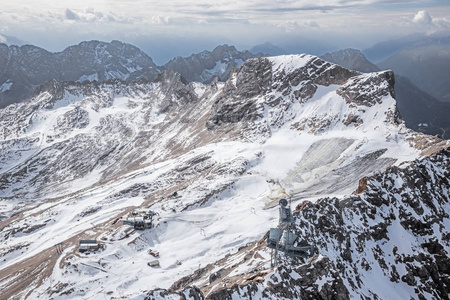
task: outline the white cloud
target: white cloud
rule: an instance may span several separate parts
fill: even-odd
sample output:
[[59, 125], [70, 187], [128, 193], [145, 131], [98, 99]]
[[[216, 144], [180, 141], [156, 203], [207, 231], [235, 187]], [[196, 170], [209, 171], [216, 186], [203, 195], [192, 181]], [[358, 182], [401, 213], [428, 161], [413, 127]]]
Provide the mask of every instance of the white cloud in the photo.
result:
[[420, 11], [415, 15], [413, 19], [413, 23], [422, 26], [426, 29], [433, 31], [436, 31], [444, 29], [444, 30], [450, 28], [450, 22], [448, 19], [444, 18], [439, 18], [431, 16], [427, 11], [423, 10], [421, 11]]
[[405, 35], [420, 31], [436, 31], [442, 28], [450, 28], [449, 22], [446, 18], [450, 15], [450, 5], [439, 5], [443, 0], [428, 0], [429, 7], [419, 0], [252, 0], [245, 1], [205, 0], [168, 0], [164, 1], [148, 0], [82, 0], [72, 1], [69, 6], [66, 1], [48, 0], [28, 0], [3, 2], [0, 14], [0, 32], [5, 35], [15, 36], [46, 48], [51, 48], [61, 50], [66, 46], [88, 39], [97, 39], [106, 40], [117, 39], [126, 41], [129, 36], [157, 36], [161, 39], [184, 37], [216, 37], [226, 43], [245, 44], [258, 43], [282, 36], [289, 39], [301, 37], [317, 38], [334, 43], [345, 43], [349, 38], [361, 43], [370, 40], [366, 46], [371, 46], [375, 36], [379, 41], [395, 36]]
[[433, 23], [433, 19], [429, 14], [427, 11], [421, 10], [423, 11], [420, 11], [414, 16], [413, 21], [414, 23], [424, 25], [428, 25]]

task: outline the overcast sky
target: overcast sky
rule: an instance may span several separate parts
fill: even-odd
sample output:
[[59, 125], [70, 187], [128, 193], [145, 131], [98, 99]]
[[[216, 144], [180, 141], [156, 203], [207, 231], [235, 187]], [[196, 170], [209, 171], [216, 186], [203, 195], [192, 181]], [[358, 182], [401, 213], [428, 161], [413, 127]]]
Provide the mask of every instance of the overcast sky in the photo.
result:
[[298, 1], [286, 0], [248, 0], [244, 1], [170, 0], [161, 1], [145, 0], [130, 1], [112, 0], [82, 0], [72, 1], [50, 0], [4, 0], [0, 6], [0, 35], [13, 36], [51, 51], [61, 51], [66, 47], [84, 40], [97, 39], [107, 41], [115, 39], [135, 44], [157, 56], [165, 51], [167, 55], [190, 55], [189, 51], [201, 50], [222, 43], [234, 44], [242, 49], [268, 41], [278, 43], [293, 44], [300, 39], [316, 40], [337, 47], [353, 47], [362, 49], [382, 40], [414, 33], [442, 33], [450, 30], [450, 0], [424, 0], [420, 1], [404, 0], [305, 0]]

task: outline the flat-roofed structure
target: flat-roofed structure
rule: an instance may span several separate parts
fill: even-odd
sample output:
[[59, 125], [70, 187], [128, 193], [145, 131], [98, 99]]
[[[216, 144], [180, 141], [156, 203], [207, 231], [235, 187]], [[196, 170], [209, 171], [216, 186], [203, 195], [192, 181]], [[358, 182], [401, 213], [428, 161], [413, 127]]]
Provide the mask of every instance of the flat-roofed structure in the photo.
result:
[[79, 252], [96, 251], [100, 249], [101, 245], [95, 240], [80, 240], [79, 243]]

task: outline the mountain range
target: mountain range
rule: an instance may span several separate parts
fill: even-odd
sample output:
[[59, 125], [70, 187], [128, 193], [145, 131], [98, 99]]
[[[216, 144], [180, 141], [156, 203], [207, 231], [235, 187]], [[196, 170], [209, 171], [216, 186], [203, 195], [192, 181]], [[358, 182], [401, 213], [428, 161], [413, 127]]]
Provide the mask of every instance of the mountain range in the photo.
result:
[[378, 64], [382, 69], [392, 69], [397, 74], [408, 77], [414, 84], [427, 93], [444, 102], [450, 102], [450, 88], [447, 71], [450, 66], [450, 38], [446, 44], [435, 44], [415, 47], [406, 49], [399, 52], [383, 61]]
[[[109, 43], [91, 41], [70, 47], [59, 53], [51, 53], [37, 47], [27, 45], [20, 47], [3, 45], [0, 55], [0, 63], [5, 67], [0, 77], [0, 106], [4, 107], [9, 104], [23, 100], [32, 96], [34, 89], [48, 80], [55, 79], [61, 81], [103, 81], [113, 79], [118, 79], [130, 82], [142, 78], [151, 80], [164, 69], [179, 72], [186, 81], [208, 83], [216, 78], [220, 81], [226, 81], [234, 68], [238, 68], [247, 59], [261, 56], [268, 53], [277, 54], [287, 53], [286, 51], [270, 43], [261, 44], [248, 51], [239, 51], [233, 46], [224, 45], [216, 47], [213, 51], [206, 51], [184, 58], [178, 57], [159, 67], [154, 64], [151, 58], [134, 46], [116, 41]], [[448, 107], [445, 103], [445, 90], [447, 77], [441, 67], [450, 61], [443, 51], [436, 53], [436, 49], [444, 47], [446, 39], [410, 37], [404, 41], [391, 41], [397, 47], [397, 54], [381, 63], [379, 67], [368, 61], [360, 51], [342, 50], [322, 55], [323, 59], [336, 63], [348, 68], [364, 72], [370, 72], [382, 69], [393, 69], [396, 75], [396, 87], [398, 107], [407, 125], [412, 129], [447, 138], [450, 124], [447, 117]], [[379, 50], [381, 45], [373, 48]], [[422, 56], [421, 60], [413, 59]]]
[[204, 83], [208, 83], [217, 77], [221, 81], [226, 81], [234, 68], [239, 68], [248, 58], [261, 57], [262, 53], [253, 54], [248, 51], [239, 51], [233, 46], [223, 45], [215, 48], [212, 52], [208, 51], [204, 51], [197, 54], [193, 54], [187, 58], [177, 57], [173, 59], [164, 65], [163, 69], [177, 72], [181, 74], [187, 81], [191, 82], [195, 81]]
[[[410, 80], [370, 63], [360, 51], [348, 49], [319, 56], [304, 54], [267, 57], [225, 45], [184, 58], [178, 57], [159, 67], [140, 49], [117, 41], [109, 43], [90, 40], [55, 54], [33, 46], [1, 46], [5, 65], [1, 98], [13, 102], [0, 110], [0, 299], [205, 299], [447, 299], [450, 288], [449, 231], [450, 141], [415, 130], [430, 131], [446, 138], [446, 104], [420, 90]], [[287, 203], [292, 212], [289, 226], [292, 236], [279, 237], [297, 247], [308, 245], [312, 249], [307, 258], [274, 253], [267, 242], [273, 228], [286, 229], [278, 203]], [[152, 227], [141, 231], [126, 224], [142, 211], [151, 212]], [[81, 241], [101, 244], [99, 251], [79, 252]], [[273, 265], [274, 254], [280, 263]]]
[[[0, 190], [2, 199], [0, 237], [3, 242], [0, 249], [1, 297], [14, 299], [87, 298], [102, 295], [132, 299], [175, 297], [176, 292], [192, 298], [210, 294], [219, 299], [260, 297], [266, 299], [285, 297], [309, 298], [338, 292], [341, 298], [401, 295], [417, 297], [443, 294], [446, 284], [444, 264], [447, 251], [444, 235], [449, 231], [444, 211], [448, 201], [448, 153], [442, 150], [450, 146], [450, 142], [409, 130], [399, 116], [394, 98], [394, 74], [390, 71], [360, 73], [309, 55], [288, 55], [279, 57], [249, 59], [224, 82], [188, 83], [177, 73], [165, 70], [152, 80], [95, 82], [69, 82], [50, 81], [40, 87], [30, 99], [0, 110], [2, 124]], [[285, 263], [277, 267], [270, 267], [270, 250], [265, 247], [264, 236], [278, 221], [278, 200], [285, 197], [291, 199], [295, 212], [296, 234], [315, 246], [317, 255], [309, 262], [280, 257]], [[152, 229], [136, 231], [119, 221], [136, 209], [152, 210], [157, 213]], [[103, 242], [104, 249], [88, 255], [78, 253], [79, 240], [94, 240]], [[152, 249], [159, 251], [159, 268], [149, 267]], [[411, 236], [397, 245], [395, 241], [403, 235]], [[417, 193], [417, 197], [404, 198], [402, 194]], [[362, 196], [350, 196], [356, 190], [362, 191]], [[387, 251], [393, 255], [392, 259], [384, 258]], [[412, 288], [419, 280], [422, 284], [416, 289]], [[424, 270], [415, 267], [421, 261]], [[410, 205], [403, 209], [401, 201]]]
[[51, 53], [41, 48], [32, 45], [16, 46], [9, 46], [0, 43], [0, 107], [23, 100], [31, 96], [35, 88], [47, 81], [53, 79], [61, 81], [103, 81], [111, 79], [118, 79], [130, 81], [145, 77], [152, 79], [160, 72], [159, 68], [153, 63], [152, 59], [136, 47], [116, 41], [109, 43], [95, 41], [83, 42], [78, 45], [69, 47], [60, 53]]

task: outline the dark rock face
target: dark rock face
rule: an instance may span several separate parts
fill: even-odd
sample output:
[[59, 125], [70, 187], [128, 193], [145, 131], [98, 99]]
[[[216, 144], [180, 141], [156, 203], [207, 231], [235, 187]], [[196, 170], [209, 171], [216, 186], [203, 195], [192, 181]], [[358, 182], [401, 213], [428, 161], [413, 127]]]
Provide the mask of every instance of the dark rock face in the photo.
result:
[[20, 47], [0, 44], [0, 107], [4, 107], [9, 104], [22, 101], [31, 96], [36, 87], [52, 79], [60, 81], [103, 81], [111, 79], [118, 79], [130, 81], [145, 77], [151, 80], [159, 73], [159, 69], [148, 56], [136, 47], [117, 41], [107, 43], [96, 41], [83, 42], [78, 45], [69, 47], [60, 53], [51, 53], [38, 47], [27, 45]]
[[161, 289], [157, 290], [154, 290], [147, 294], [147, 295], [144, 300], [153, 300], [168, 299], [191, 300], [204, 300], [205, 298], [200, 290], [196, 287], [189, 287], [179, 292], [169, 292], [165, 290]]
[[[194, 92], [192, 88], [189, 87], [183, 77], [178, 73], [166, 70], [159, 74], [153, 81], [161, 84], [161, 91], [164, 99], [161, 104], [161, 112], [165, 112], [175, 105], [184, 105], [188, 103], [193, 102], [197, 100], [197, 96]], [[172, 97], [174, 93], [177, 97]]]
[[[350, 299], [349, 292], [346, 287], [337, 268], [329, 258], [318, 255], [311, 259], [311, 261], [298, 267], [288, 266], [279, 266], [275, 271], [265, 278], [264, 282], [253, 281], [243, 285], [234, 285], [228, 288], [222, 288], [207, 295], [207, 299], [216, 300], [247, 299], [319, 299], [342, 300]], [[186, 291], [192, 294], [192, 288], [188, 287], [180, 292], [170, 292], [166, 290], [155, 290], [148, 293], [146, 299], [172, 299], [173, 295], [187, 295]], [[194, 294], [198, 297], [203, 297], [203, 294]], [[198, 299], [196, 298], [184, 298], [181, 296], [180, 299]], [[156, 295], [161, 298], [153, 298]], [[196, 292], [200, 292], [197, 288]]]
[[261, 56], [259, 55], [255, 55], [247, 51], [238, 51], [234, 46], [222, 45], [215, 48], [212, 52], [208, 51], [204, 51], [186, 58], [178, 57], [173, 59], [163, 66], [164, 69], [173, 71], [181, 74], [186, 80], [190, 82], [194, 81], [198, 82], [209, 83], [216, 77], [221, 81], [226, 81], [229, 77], [233, 69], [241, 66], [247, 59]]
[[[390, 71], [386, 71], [382, 73], [375, 73], [376, 75], [370, 77], [362, 76], [357, 76], [355, 77], [343, 86], [337, 90], [337, 93], [345, 99], [347, 103], [356, 103], [359, 105], [370, 106], [381, 103], [383, 97], [389, 95], [393, 98], [395, 98], [394, 83], [395, 83], [394, 74]], [[386, 88], [373, 90], [370, 88], [373, 86], [382, 86], [384, 82], [388, 82]]]
[[264, 58], [252, 60], [245, 64], [243, 66], [236, 75], [236, 79], [228, 81], [223, 91], [216, 101], [212, 109], [211, 116], [206, 125], [209, 130], [225, 123], [236, 123], [242, 121], [249, 121], [256, 120], [261, 114], [255, 101], [248, 100], [266, 92], [270, 87], [271, 78], [272, 74], [270, 61]]
[[[349, 104], [359, 106], [371, 106], [381, 103], [384, 96], [395, 96], [393, 75], [390, 71], [375, 73], [369, 76], [359, 73], [325, 61], [313, 56], [301, 55], [294, 58], [308, 60], [305, 64], [289, 70], [283, 69], [279, 70], [272, 66], [273, 62], [268, 58], [250, 59], [239, 69], [227, 83], [223, 91], [217, 98], [207, 124], [208, 130], [243, 121], [251, 122], [264, 115], [264, 103], [271, 108], [278, 107], [277, 112], [269, 113], [270, 118], [269, 125], [282, 125], [284, 118], [284, 112], [288, 111], [294, 102], [303, 103], [313, 97], [319, 86], [342, 85], [337, 91]], [[361, 119], [354, 115], [349, 115], [342, 123], [346, 125], [363, 123]], [[316, 124], [317, 132], [329, 125], [330, 119], [325, 120], [312, 120], [322, 124]], [[397, 111], [390, 118], [392, 122], [398, 123], [400, 118]], [[282, 59], [290, 60], [289, 56]], [[304, 127], [299, 124], [299, 130]]]
[[[377, 295], [383, 300], [389, 294], [388, 289], [398, 289], [411, 290], [417, 298], [448, 299], [448, 291], [450, 291], [448, 267], [450, 248], [444, 237], [449, 233], [448, 219], [450, 176], [450, 150], [445, 150], [434, 157], [414, 162], [404, 169], [393, 167], [385, 173], [365, 179], [364, 186], [359, 192], [366, 190], [362, 195], [348, 197], [341, 201], [334, 199], [322, 199], [315, 203], [305, 204], [294, 213], [299, 234], [317, 247], [319, 253], [332, 257], [334, 263], [342, 276], [346, 286], [352, 290], [355, 297], [370, 298]], [[374, 274], [378, 274], [372, 279], [385, 281], [384, 291], [369, 282]], [[387, 282], [396, 283], [395, 287]], [[443, 237], [440, 241], [435, 237]]]

